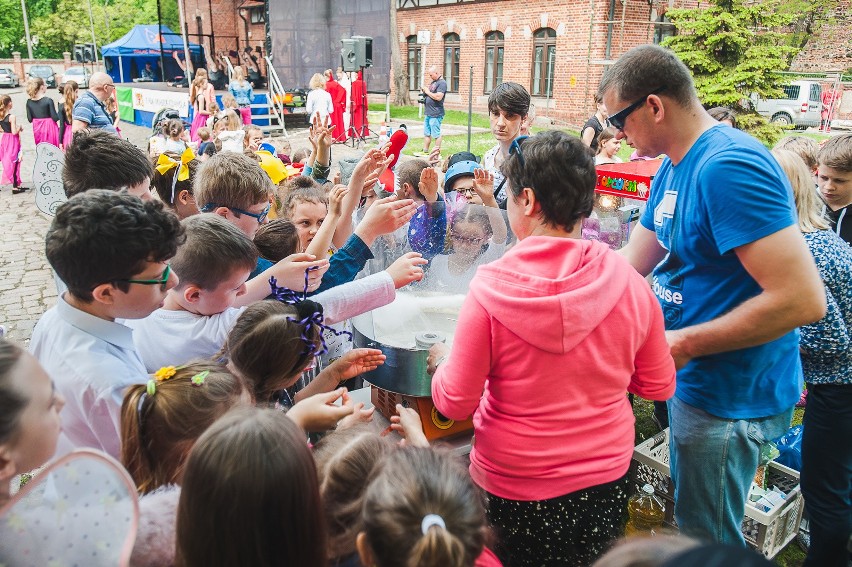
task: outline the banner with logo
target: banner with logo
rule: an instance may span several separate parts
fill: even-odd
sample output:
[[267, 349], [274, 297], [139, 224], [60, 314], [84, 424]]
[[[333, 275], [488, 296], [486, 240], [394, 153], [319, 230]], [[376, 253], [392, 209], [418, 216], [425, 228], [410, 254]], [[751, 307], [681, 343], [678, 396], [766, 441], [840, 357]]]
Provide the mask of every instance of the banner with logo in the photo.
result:
[[134, 109], [144, 111], [156, 113], [164, 108], [171, 108], [176, 109], [181, 117], [188, 118], [189, 114], [188, 93], [179, 91], [161, 91], [145, 89], [132, 88], [132, 104]]
[[132, 89], [127, 87], [116, 87], [116, 96], [121, 120], [129, 122], [134, 122], [135, 118], [135, 114], [133, 106], [133, 102]]

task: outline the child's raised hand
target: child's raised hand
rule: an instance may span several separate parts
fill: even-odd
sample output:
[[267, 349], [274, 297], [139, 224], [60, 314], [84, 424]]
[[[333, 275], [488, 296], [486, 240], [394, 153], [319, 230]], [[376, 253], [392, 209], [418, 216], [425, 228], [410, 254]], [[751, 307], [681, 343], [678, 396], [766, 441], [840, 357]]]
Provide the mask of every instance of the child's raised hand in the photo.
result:
[[482, 201], [483, 205], [496, 207], [497, 205], [494, 195], [494, 176], [492, 172], [483, 168], [478, 168], [474, 170], [474, 182], [473, 189]]
[[437, 171], [431, 167], [426, 167], [421, 173], [419, 184], [420, 193], [423, 195], [427, 202], [434, 202], [437, 200], [438, 190], [438, 178]]
[[352, 175], [352, 179], [362, 179], [368, 176], [370, 172], [378, 168], [386, 158], [386, 156], [383, 150], [376, 148], [372, 148], [364, 154], [354, 169]]
[[378, 236], [390, 233], [405, 225], [412, 218], [416, 211], [416, 205], [412, 199], [399, 199], [394, 195], [375, 201], [367, 211], [355, 231], [355, 232], [369, 247]]
[[416, 410], [409, 407], [404, 407], [400, 404], [396, 404], [397, 415], [391, 416], [390, 421], [391, 422], [390, 429], [397, 432], [403, 437], [400, 446], [430, 447], [422, 428], [422, 423]]
[[341, 215], [343, 199], [349, 191], [349, 187], [345, 185], [335, 184], [331, 190], [328, 197], [328, 212], [329, 216], [339, 217]]
[[429, 262], [420, 253], [414, 252], [409, 252], [399, 258], [389, 266], [386, 270], [393, 280], [396, 289], [403, 287], [415, 281], [423, 280], [424, 274], [422, 266]]
[[313, 255], [300, 253], [291, 255], [279, 261], [270, 270], [276, 278], [278, 286], [286, 287], [293, 290], [300, 291], [304, 289], [305, 281], [305, 271], [309, 269], [308, 280], [308, 291], [315, 291], [321, 283], [322, 277], [329, 267], [329, 262], [327, 258], [317, 259]]
[[369, 371], [373, 370], [384, 363], [386, 357], [380, 349], [358, 348], [349, 351], [335, 361], [327, 368], [328, 372], [333, 373], [338, 382], [344, 381]]
[[[339, 388], [331, 392], [320, 393], [306, 398], [298, 402], [287, 411], [286, 415], [304, 430], [308, 432], [320, 432], [335, 428], [340, 420], [353, 413], [354, 405], [348, 397], [346, 388]], [[339, 405], [334, 404], [339, 398], [343, 402]]]
[[430, 167], [435, 167], [441, 163], [440, 147], [434, 147], [431, 151], [427, 159], [428, 163], [429, 163]]

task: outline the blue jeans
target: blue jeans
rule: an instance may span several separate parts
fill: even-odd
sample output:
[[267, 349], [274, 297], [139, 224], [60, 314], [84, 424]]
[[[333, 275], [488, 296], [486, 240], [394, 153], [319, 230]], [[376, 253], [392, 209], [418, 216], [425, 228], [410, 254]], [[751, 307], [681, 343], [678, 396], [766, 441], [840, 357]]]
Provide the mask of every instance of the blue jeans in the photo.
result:
[[838, 385], [833, 384], [817, 385], [809, 384], [803, 431], [801, 485], [810, 522], [811, 543], [804, 567], [845, 567], [850, 559], [847, 543], [852, 532], [852, 384]]
[[757, 468], [760, 446], [767, 441], [777, 438], [789, 428], [793, 408], [774, 416], [751, 419], [728, 419], [715, 416], [673, 397], [668, 402], [670, 425], [670, 462], [672, 478], [675, 484], [675, 519], [682, 534], [701, 539], [731, 544], [746, 545], [740, 529], [749, 488]]

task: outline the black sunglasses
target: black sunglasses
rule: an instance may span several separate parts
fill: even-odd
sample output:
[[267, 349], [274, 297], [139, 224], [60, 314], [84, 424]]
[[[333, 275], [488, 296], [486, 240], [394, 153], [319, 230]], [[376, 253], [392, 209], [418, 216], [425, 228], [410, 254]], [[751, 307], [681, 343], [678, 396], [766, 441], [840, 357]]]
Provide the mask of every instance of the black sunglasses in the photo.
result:
[[644, 104], [649, 96], [658, 94], [666, 90], [667, 86], [662, 86], [646, 95], [618, 112], [608, 117], [609, 124], [618, 130], [622, 131], [626, 120], [629, 115]]

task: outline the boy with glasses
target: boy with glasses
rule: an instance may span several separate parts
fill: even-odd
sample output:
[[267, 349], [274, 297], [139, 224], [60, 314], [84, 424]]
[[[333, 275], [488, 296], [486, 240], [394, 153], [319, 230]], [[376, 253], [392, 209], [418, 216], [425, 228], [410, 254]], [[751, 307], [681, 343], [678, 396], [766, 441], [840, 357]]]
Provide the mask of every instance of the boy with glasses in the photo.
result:
[[63, 414], [63, 450], [89, 446], [119, 458], [119, 414], [124, 388], [148, 381], [148, 374], [133, 344], [131, 328], [115, 321], [144, 318], [162, 305], [167, 291], [179, 282], [168, 263], [183, 239], [183, 231], [176, 216], [157, 201], [144, 201], [129, 195], [106, 190], [91, 190], [73, 197], [59, 208], [46, 237], [46, 254], [49, 262], [68, 289], [40, 319], [33, 332], [30, 349], [53, 379], [67, 401]]

